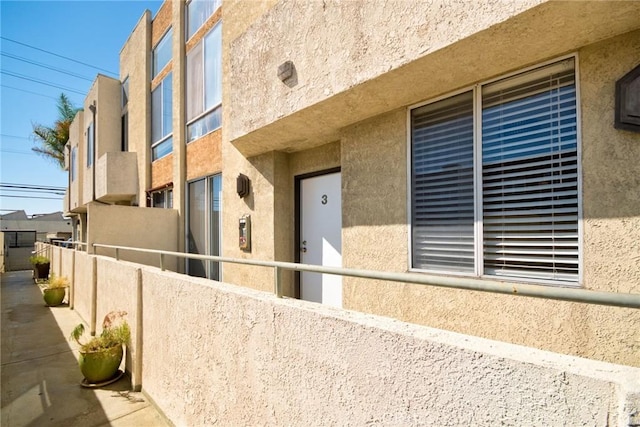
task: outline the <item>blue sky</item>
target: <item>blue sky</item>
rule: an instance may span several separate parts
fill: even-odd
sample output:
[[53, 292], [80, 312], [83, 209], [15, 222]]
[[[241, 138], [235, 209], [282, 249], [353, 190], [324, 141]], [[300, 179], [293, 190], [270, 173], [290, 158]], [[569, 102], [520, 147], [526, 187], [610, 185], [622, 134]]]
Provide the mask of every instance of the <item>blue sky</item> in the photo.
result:
[[[57, 117], [56, 100], [63, 91], [77, 107], [82, 105], [85, 95], [97, 73], [118, 77], [119, 65], [118, 61], [121, 48], [146, 8], [155, 15], [162, 1], [10, 1], [0, 0], [0, 71], [0, 182], [63, 187], [67, 187], [67, 173], [59, 169], [57, 165], [31, 151], [34, 143], [31, 137], [33, 123], [52, 125]], [[44, 194], [11, 192], [0, 187], [0, 207], [3, 211], [24, 209], [28, 214], [48, 213], [62, 210], [62, 196]], [[7, 39], [26, 44], [100, 68], [93, 68], [17, 44]], [[80, 78], [32, 64], [34, 62], [81, 76]], [[60, 197], [56, 200], [8, 197], [5, 196]], [[52, 84], [44, 85], [14, 76], [45, 81]], [[51, 85], [66, 87], [72, 90], [57, 88]]]

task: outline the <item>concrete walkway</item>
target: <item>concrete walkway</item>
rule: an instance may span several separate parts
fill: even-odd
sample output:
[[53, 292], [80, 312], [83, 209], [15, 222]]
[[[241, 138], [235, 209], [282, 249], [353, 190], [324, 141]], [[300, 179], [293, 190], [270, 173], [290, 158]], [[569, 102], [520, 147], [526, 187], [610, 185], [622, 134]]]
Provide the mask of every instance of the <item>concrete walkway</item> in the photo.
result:
[[131, 392], [129, 378], [125, 376], [117, 382], [100, 389], [89, 389], [79, 386], [83, 378], [77, 363], [77, 344], [68, 340], [71, 331], [81, 320], [78, 315], [65, 304], [58, 307], [45, 307], [39, 287], [34, 282], [31, 271], [1, 273], [2, 334], [1, 342], [1, 426], [6, 427], [39, 426], [165, 426], [169, 425], [142, 393]]

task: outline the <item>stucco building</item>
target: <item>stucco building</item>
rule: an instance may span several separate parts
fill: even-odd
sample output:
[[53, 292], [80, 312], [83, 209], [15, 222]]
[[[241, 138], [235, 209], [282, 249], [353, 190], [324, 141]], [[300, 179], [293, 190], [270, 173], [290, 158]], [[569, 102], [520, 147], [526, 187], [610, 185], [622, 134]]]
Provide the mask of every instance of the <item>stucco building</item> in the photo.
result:
[[[640, 66], [640, 2], [473, 1], [451, 2], [213, 1], [165, 2], [154, 17], [145, 12], [121, 52], [120, 81], [99, 75], [72, 127], [69, 154], [70, 184], [65, 210], [76, 218], [78, 238], [88, 243], [106, 243], [241, 258], [287, 261], [387, 271], [495, 280], [626, 293], [640, 293], [640, 133], [616, 127], [616, 83]], [[331, 276], [286, 275], [286, 295], [411, 322], [611, 362], [640, 366], [640, 312], [633, 310]], [[182, 272], [267, 291], [273, 289], [273, 273], [247, 266], [175, 260], [172, 267]], [[153, 264], [156, 260], [133, 254], [132, 259]], [[251, 231], [239, 236], [241, 223]]]

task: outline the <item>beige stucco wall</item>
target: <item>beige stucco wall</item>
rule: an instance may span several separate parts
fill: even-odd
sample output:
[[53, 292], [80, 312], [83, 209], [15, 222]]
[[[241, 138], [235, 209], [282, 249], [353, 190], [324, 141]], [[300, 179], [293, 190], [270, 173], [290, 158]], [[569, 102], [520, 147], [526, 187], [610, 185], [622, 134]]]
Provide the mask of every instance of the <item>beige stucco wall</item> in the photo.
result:
[[580, 49], [580, 81], [582, 116], [583, 216], [584, 234], [584, 285], [592, 289], [640, 293], [640, 172], [640, 134], [627, 131], [618, 130], [613, 127], [615, 82], [640, 63], [640, 30]]
[[65, 206], [64, 210], [74, 212], [84, 209], [83, 202], [83, 185], [85, 168], [82, 162], [86, 157], [85, 151], [86, 143], [84, 143], [84, 111], [79, 111], [74, 118], [69, 129], [69, 140], [68, 145], [71, 149], [76, 147], [75, 170], [76, 174], [74, 180], [70, 182], [68, 194], [69, 206]]
[[139, 355], [136, 343], [142, 331], [137, 328], [142, 303], [138, 298], [138, 275], [139, 265], [125, 262], [119, 262], [113, 259], [102, 257], [97, 257], [96, 267], [97, 271], [96, 324], [98, 333], [100, 333], [105, 316], [112, 312], [125, 312], [124, 318], [130, 326], [131, 334], [131, 340], [126, 352], [125, 369], [132, 375], [134, 387], [139, 385], [136, 369], [138, 367], [134, 362]]
[[145, 11], [125, 43], [120, 53], [120, 78], [123, 82], [128, 76], [129, 88], [129, 99], [127, 107], [129, 124], [128, 131], [128, 137], [129, 151], [137, 152], [138, 188], [138, 205], [145, 206], [146, 191], [150, 188], [151, 178], [150, 159], [151, 111], [150, 105], [151, 55], [150, 51], [151, 45], [151, 15], [150, 11]]
[[284, 425], [366, 425], [489, 425], [500, 423], [519, 425], [612, 424], [629, 422], [629, 412], [620, 410], [619, 400], [631, 399], [615, 382], [637, 383], [640, 370], [599, 363], [402, 323], [388, 319], [332, 309], [296, 300], [278, 300], [268, 294], [144, 268], [143, 273], [144, 316], [143, 389], [176, 425]]
[[[640, 136], [613, 129], [614, 82], [635, 66], [640, 55], [640, 30], [580, 49], [578, 63], [582, 111], [583, 235], [583, 286], [588, 289], [638, 293], [640, 286], [640, 263], [638, 259], [640, 236], [640, 181], [636, 172], [640, 159]], [[408, 321], [485, 337], [539, 347], [558, 352], [640, 366], [640, 311], [610, 308], [442, 289], [430, 289], [422, 286], [368, 281], [346, 278], [344, 282], [344, 303], [347, 308], [386, 315]], [[408, 268], [406, 161], [406, 111], [402, 109], [344, 129], [342, 143], [343, 197], [343, 265], [348, 267], [405, 272]]]
[[[498, 423], [517, 425], [630, 425], [636, 423], [640, 404], [640, 369], [604, 363], [468, 336], [291, 299], [278, 299], [267, 293], [96, 256], [76, 252], [76, 270], [89, 271], [96, 262], [97, 291], [96, 302], [98, 323], [111, 310], [125, 310], [133, 333], [127, 368], [142, 377], [142, 388], [175, 425], [244, 425], [267, 424], [317, 425], [320, 419], [322, 424], [343, 425], [379, 424], [384, 425], [491, 425]], [[76, 296], [90, 293], [90, 282], [79, 281]], [[76, 300], [76, 311], [89, 321], [86, 304]], [[139, 268], [141, 293], [137, 290]]]
[[[281, 1], [230, 42], [228, 90], [230, 94], [228, 108], [234, 111], [233, 121], [227, 123], [230, 139], [245, 155], [250, 156], [270, 150], [298, 150], [336, 139], [341, 128], [373, 116], [441, 94], [449, 86], [459, 87], [567, 52], [585, 45], [638, 28], [639, 2], [547, 2], [535, 0], [512, 2], [486, 0], [470, 2], [309, 2]], [[285, 85], [277, 78], [277, 66], [288, 60], [294, 61], [297, 72], [297, 85]], [[234, 25], [231, 21], [225, 16], [225, 25]]]
[[[91, 87], [84, 101], [84, 121], [79, 143], [85, 146], [79, 161], [79, 167], [82, 171], [83, 182], [82, 187], [83, 195], [82, 202], [83, 206], [94, 200], [94, 169], [97, 165], [98, 159], [107, 152], [120, 151], [121, 143], [121, 132], [120, 107], [121, 101], [120, 82], [116, 79], [98, 74]], [[94, 121], [95, 134], [94, 147], [94, 157], [91, 166], [87, 165], [86, 143], [90, 124]], [[92, 113], [89, 107], [95, 103], [96, 113]]]
[[96, 199], [105, 202], [109, 202], [128, 203], [136, 197], [138, 186], [138, 178], [136, 157], [136, 153], [130, 152], [113, 151], [104, 153], [98, 160], [96, 167]]
[[[173, 209], [149, 208], [98, 204], [94, 202], [88, 206], [89, 223], [100, 224], [100, 227], [89, 227], [88, 242], [90, 246], [95, 243], [171, 251], [177, 251], [178, 219], [178, 212]], [[120, 251], [120, 259], [155, 266], [160, 266], [159, 255]], [[178, 260], [173, 257], [166, 257], [165, 268], [176, 270]], [[98, 248], [94, 252], [99, 255], [115, 256], [115, 251], [111, 249]]]
[[84, 252], [76, 251], [75, 258], [74, 289], [74, 294], [73, 299], [74, 309], [85, 322], [91, 322], [92, 291], [93, 273], [92, 261], [93, 257]]

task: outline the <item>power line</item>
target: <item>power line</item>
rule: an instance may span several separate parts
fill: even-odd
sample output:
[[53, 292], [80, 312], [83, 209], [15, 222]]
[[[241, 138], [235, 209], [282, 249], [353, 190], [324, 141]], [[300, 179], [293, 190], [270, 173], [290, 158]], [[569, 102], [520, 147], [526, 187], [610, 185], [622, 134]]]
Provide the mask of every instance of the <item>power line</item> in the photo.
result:
[[37, 154], [38, 153], [32, 152], [28, 152], [12, 150], [8, 150], [0, 149], [0, 152], [5, 153], [12, 154], [31, 155], [36, 156]]
[[58, 57], [77, 63], [83, 65], [99, 70], [103, 71], [116, 77], [118, 74], [111, 71], [83, 62], [58, 54], [52, 52], [47, 50], [43, 49], [24, 43], [11, 39], [7, 38], [3, 36], [0, 36], [1, 39], [15, 43], [24, 46]]
[[75, 73], [62, 69], [55, 67], [50, 66], [45, 64], [30, 60], [29, 59], [13, 55], [2, 52], [1, 55], [7, 57], [20, 61], [47, 69], [64, 74], [77, 78], [92, 82], [93, 80]]
[[2, 87], [9, 89], [11, 89], [40, 96], [49, 98], [57, 101], [59, 98], [54, 97], [35, 92], [30, 91], [23, 89], [5, 85], [0, 85]]
[[15, 188], [20, 188], [39, 189], [43, 189], [55, 191], [62, 191], [66, 190], [66, 187], [54, 186], [48, 186], [33, 184], [8, 183], [0, 183], [0, 187]]
[[26, 196], [8, 195], [0, 194], [0, 197], [15, 198], [35, 199], [46, 200], [63, 200], [63, 198], [46, 197]]
[[5, 137], [12, 138], [16, 138], [30, 140], [30, 138], [22, 136], [15, 135], [1, 134], [0, 135], [0, 136]]
[[2, 190], [14, 193], [16, 192], [33, 193], [37, 193], [51, 195], [64, 195], [64, 193], [57, 191], [47, 191], [43, 190], [27, 189], [19, 189], [5, 188]]
[[24, 76], [18, 74], [3, 70], [1, 70], [0, 73], [17, 78], [38, 83], [43, 85], [52, 87], [77, 93], [81, 95], [85, 95], [85, 93], [74, 89], [63, 86], [57, 85], [51, 82]]

